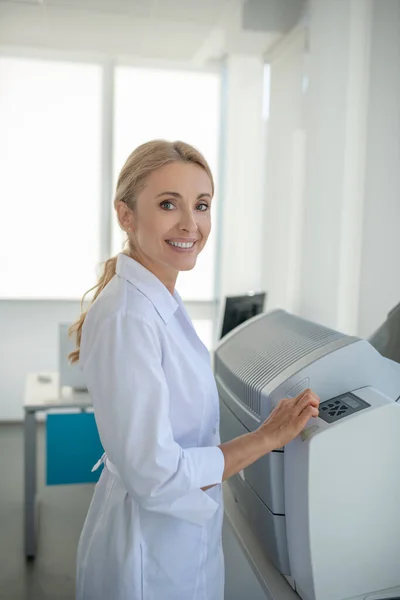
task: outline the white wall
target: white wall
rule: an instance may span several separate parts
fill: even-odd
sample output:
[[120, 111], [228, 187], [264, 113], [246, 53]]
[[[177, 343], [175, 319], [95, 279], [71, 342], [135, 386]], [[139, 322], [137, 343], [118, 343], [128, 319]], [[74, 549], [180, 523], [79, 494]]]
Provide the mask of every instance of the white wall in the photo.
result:
[[367, 336], [378, 327], [385, 318], [388, 311], [400, 301], [400, 0], [379, 0], [374, 3], [372, 36], [371, 43], [370, 98], [369, 104], [365, 198], [363, 229], [363, 246], [360, 283], [360, 298], [358, 330], [361, 335]]
[[304, 316], [349, 333], [356, 333], [359, 298], [359, 269], [361, 246], [361, 224], [364, 195], [365, 165], [364, 149], [367, 124], [370, 16], [370, 2], [366, 0], [344, 0], [340, 2], [322, 2], [312, 0], [310, 4], [308, 65], [307, 74], [309, 82], [305, 102], [305, 127], [307, 146], [304, 223], [302, 257], [302, 276], [299, 311]]
[[388, 311], [400, 301], [400, 278], [398, 237], [400, 228], [400, 120], [400, 0], [350, 0], [322, 2], [312, 0], [310, 4], [308, 73], [309, 87], [306, 100], [305, 127], [307, 139], [307, 161], [302, 266], [302, 284], [300, 314], [346, 332], [368, 337], [385, 319]]
[[348, 78], [349, 28], [349, 2], [320, 2], [316, 0], [311, 2], [310, 13], [309, 45], [310, 49], [308, 74], [309, 80], [306, 103], [305, 125], [307, 140], [307, 153], [305, 203], [302, 257], [302, 285], [299, 314], [334, 327], [337, 320], [337, 300], [336, 293], [339, 283], [340, 218], [343, 199], [342, 189], [343, 183], [346, 111], [346, 90]]
[[71, 301], [36, 301], [0, 300], [0, 420], [20, 420], [23, 414], [22, 406], [26, 374], [29, 372], [58, 370], [58, 322], [72, 322], [79, 315], [80, 303]]
[[298, 27], [274, 51], [268, 58], [270, 66], [270, 96], [269, 115], [266, 134], [267, 148], [266, 154], [265, 195], [262, 243], [262, 276], [263, 286], [268, 292], [268, 304], [269, 310], [278, 307], [298, 313], [301, 266], [301, 248], [303, 231], [304, 177], [304, 164], [305, 142], [303, 118], [303, 89], [304, 63], [306, 36], [304, 27]]
[[264, 252], [263, 286], [269, 291], [270, 308], [279, 306], [311, 319], [352, 334], [367, 336], [385, 319], [387, 313], [400, 299], [400, 290], [398, 233], [400, 229], [400, 161], [399, 140], [400, 85], [400, 0], [343, 0], [339, 2], [310, 0], [304, 48], [301, 44], [301, 27], [280, 44], [269, 56], [271, 63], [271, 113], [268, 125], [267, 190], [263, 248]]

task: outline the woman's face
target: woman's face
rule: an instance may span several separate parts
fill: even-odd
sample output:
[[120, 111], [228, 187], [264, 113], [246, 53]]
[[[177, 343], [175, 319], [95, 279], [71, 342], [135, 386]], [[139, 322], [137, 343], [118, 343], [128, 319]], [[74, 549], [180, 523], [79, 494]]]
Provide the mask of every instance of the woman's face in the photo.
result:
[[195, 265], [198, 255], [206, 244], [211, 228], [211, 213], [212, 185], [207, 173], [198, 165], [181, 162], [173, 162], [155, 171], [149, 177], [145, 186], [138, 196], [135, 211], [129, 215], [129, 236], [135, 251], [134, 258], [159, 277], [164, 284], [172, 291], [179, 271], [191, 270]]

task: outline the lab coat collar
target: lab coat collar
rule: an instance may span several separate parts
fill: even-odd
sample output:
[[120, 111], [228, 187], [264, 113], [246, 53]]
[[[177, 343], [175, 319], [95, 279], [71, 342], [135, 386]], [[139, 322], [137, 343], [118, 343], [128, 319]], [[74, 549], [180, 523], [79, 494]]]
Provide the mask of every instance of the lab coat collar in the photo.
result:
[[150, 300], [158, 313], [166, 324], [176, 311], [179, 306], [177, 299], [177, 292], [172, 295], [158, 277], [134, 259], [120, 252], [117, 257], [116, 271], [117, 275], [125, 279], [135, 286], [138, 290]]

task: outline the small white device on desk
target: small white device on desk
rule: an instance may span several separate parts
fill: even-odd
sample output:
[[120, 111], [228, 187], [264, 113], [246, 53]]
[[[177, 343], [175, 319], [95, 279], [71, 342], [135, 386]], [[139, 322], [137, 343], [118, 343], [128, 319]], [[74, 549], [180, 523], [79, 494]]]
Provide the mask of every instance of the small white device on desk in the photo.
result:
[[319, 418], [310, 420], [302, 434], [283, 449], [272, 452], [229, 480], [229, 486], [237, 503], [266, 554], [303, 600], [378, 600], [400, 598], [400, 406], [396, 401], [400, 396], [400, 365], [383, 357], [365, 340], [348, 336], [282, 311], [278, 310], [251, 319], [233, 331], [220, 342], [215, 352], [214, 367], [221, 403], [221, 439], [225, 441], [254, 430], [265, 420], [281, 398], [295, 396], [309, 387], [321, 398]]

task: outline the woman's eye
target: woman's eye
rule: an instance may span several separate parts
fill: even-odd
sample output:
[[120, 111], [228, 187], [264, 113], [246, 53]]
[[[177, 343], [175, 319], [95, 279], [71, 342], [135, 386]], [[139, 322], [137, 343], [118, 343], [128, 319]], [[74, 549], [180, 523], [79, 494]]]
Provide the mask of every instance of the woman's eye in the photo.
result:
[[201, 203], [197, 205], [197, 207], [199, 210], [204, 212], [208, 210], [209, 209], [209, 205], [206, 203]]
[[174, 207], [173, 203], [169, 201], [164, 201], [159, 205], [165, 210], [172, 210]]

